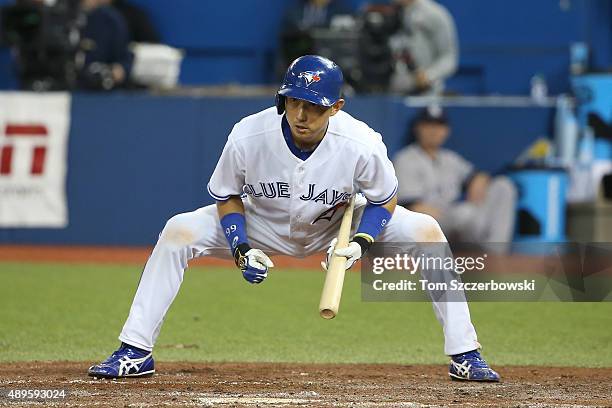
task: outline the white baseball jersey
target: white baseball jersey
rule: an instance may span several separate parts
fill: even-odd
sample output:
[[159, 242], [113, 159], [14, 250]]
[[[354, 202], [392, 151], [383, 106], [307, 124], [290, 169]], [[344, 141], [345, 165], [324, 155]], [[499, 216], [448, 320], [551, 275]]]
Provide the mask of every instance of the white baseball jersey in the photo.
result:
[[388, 159], [387, 151], [380, 134], [342, 110], [330, 118], [327, 133], [314, 152], [304, 161], [295, 156], [287, 145], [281, 129], [282, 116], [272, 107], [243, 119], [234, 126], [208, 185], [208, 192], [217, 200], [226, 200], [235, 195], [247, 195], [244, 200], [246, 214], [249, 225], [253, 223], [278, 237], [304, 245], [310, 243], [323, 232], [333, 227], [341, 218], [342, 211], [334, 211], [356, 193], [362, 193], [371, 204], [385, 204], [396, 194], [398, 184], [392, 162]]

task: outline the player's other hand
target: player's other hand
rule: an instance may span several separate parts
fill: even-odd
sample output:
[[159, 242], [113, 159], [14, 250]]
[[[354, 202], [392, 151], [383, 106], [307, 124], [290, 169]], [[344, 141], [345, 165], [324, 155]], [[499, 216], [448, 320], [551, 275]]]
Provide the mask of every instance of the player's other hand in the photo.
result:
[[421, 90], [425, 90], [429, 88], [431, 86], [431, 82], [428, 77], [425, 71], [421, 69], [418, 69], [415, 73], [415, 80], [417, 88]]
[[235, 262], [242, 272], [244, 279], [253, 284], [261, 283], [267, 276], [269, 268], [274, 266], [274, 265], [270, 258], [262, 251], [258, 249], [253, 249], [247, 244], [239, 244], [234, 253]]
[[467, 201], [478, 204], [483, 202], [485, 200], [488, 190], [490, 182], [490, 178], [487, 174], [480, 172], [475, 175], [472, 179], [468, 186], [467, 191]]
[[334, 238], [330, 243], [327, 252], [325, 261], [322, 261], [321, 264], [322, 268], [327, 271], [329, 265], [331, 261], [332, 255], [346, 257], [345, 269], [349, 269], [361, 258], [362, 254], [362, 247], [357, 243], [352, 240], [346, 248], [338, 249], [335, 248], [337, 243], [337, 238]]

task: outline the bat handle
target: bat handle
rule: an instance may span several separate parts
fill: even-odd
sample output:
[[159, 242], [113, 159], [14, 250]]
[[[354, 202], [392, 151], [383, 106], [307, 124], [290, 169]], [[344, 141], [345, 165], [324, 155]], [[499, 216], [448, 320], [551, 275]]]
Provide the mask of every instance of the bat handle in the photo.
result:
[[[341, 298], [345, 272], [346, 258], [332, 254], [327, 270], [325, 281], [319, 306], [319, 312], [321, 317], [328, 320], [333, 318], [337, 315]], [[348, 246], [355, 200], [355, 196], [353, 196], [346, 208], [340, 226], [336, 248], [344, 248]]]

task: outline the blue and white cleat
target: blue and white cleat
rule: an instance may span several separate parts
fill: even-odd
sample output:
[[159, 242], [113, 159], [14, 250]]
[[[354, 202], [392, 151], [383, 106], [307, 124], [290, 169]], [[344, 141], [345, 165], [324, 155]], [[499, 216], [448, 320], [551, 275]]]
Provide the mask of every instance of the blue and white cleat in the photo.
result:
[[91, 366], [88, 371], [88, 375], [93, 377], [104, 378], [144, 377], [153, 375], [155, 371], [154, 366], [154, 360], [151, 352], [134, 347], [123, 342], [119, 349], [114, 352], [109, 358], [99, 364]]
[[499, 382], [500, 378], [499, 374], [488, 366], [488, 365], [477, 350], [472, 351], [452, 356], [449, 366], [449, 375], [452, 380], [480, 381], [483, 382]]

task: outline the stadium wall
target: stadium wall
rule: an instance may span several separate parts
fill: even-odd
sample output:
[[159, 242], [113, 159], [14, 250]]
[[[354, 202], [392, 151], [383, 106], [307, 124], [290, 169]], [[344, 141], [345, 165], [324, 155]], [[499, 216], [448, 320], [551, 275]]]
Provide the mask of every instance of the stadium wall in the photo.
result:
[[[166, 220], [175, 213], [187, 211], [214, 202], [204, 190], [233, 124], [241, 118], [271, 105], [273, 98], [210, 98], [168, 97], [118, 93], [109, 95], [74, 94], [72, 100], [67, 183], [69, 226], [64, 229], [0, 229], [0, 243], [145, 245], [154, 243]], [[552, 106], [538, 106], [521, 103], [484, 107], [469, 103], [449, 102], [446, 110], [453, 125], [453, 132], [448, 144], [484, 170], [497, 171], [513, 160], [528, 144], [540, 136], [549, 134], [553, 110]], [[417, 101], [408, 107], [403, 99], [387, 97], [358, 97], [349, 99], [345, 109], [381, 132], [391, 156], [404, 145], [407, 126], [412, 117], [421, 107]]]

